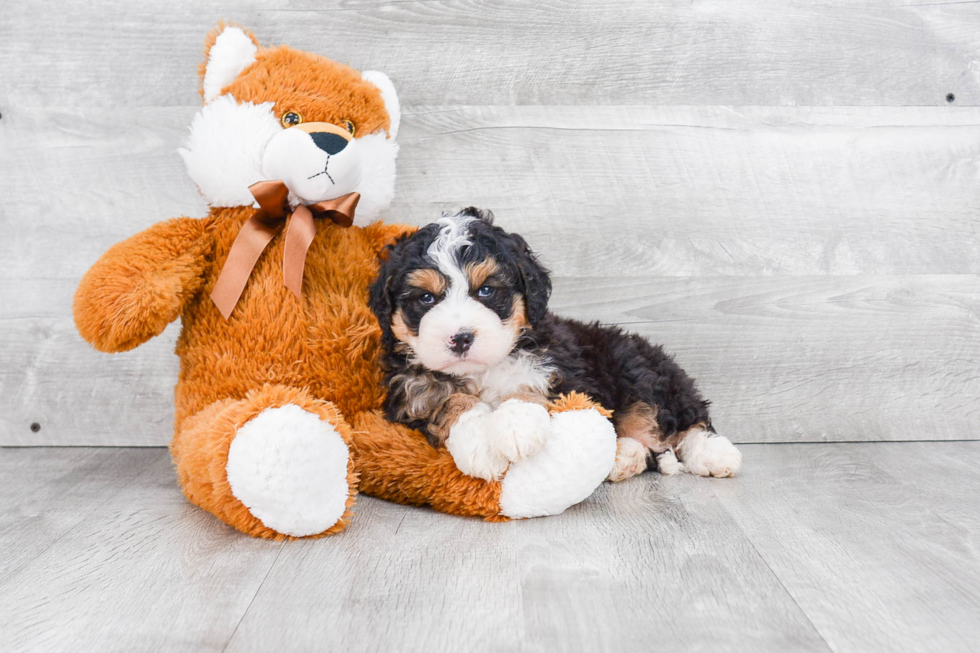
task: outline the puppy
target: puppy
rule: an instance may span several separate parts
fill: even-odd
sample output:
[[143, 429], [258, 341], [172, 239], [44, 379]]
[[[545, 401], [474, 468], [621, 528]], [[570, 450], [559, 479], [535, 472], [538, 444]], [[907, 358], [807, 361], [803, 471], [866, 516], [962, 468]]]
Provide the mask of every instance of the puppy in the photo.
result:
[[[494, 226], [491, 212], [468, 208], [426, 226], [389, 247], [370, 291], [370, 305], [381, 325], [387, 418], [422, 431], [434, 447], [447, 445], [461, 471], [480, 478], [499, 479], [509, 464], [535, 453], [546, 443], [549, 431], [548, 402], [561, 394], [578, 390], [611, 410], [618, 439], [618, 455], [608, 480], [621, 481], [649, 469], [670, 475], [683, 471], [704, 476], [731, 476], [741, 468], [741, 454], [727, 438], [714, 434], [707, 405], [690, 377], [658, 346], [618, 328], [557, 317], [547, 310], [551, 289], [550, 277], [522, 238]], [[467, 436], [478, 422], [482, 424], [478, 438]]]

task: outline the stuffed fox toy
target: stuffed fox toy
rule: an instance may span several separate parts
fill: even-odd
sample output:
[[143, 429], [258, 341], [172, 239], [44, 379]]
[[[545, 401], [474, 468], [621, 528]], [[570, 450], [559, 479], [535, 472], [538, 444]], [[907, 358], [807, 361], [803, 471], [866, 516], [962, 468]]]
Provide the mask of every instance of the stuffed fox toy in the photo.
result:
[[552, 436], [540, 453], [513, 463], [501, 481], [486, 481], [462, 475], [445, 449], [432, 449], [421, 434], [385, 421], [379, 411], [383, 397], [379, 359], [380, 330], [368, 306], [368, 289], [386, 245], [412, 228], [374, 222], [393, 196], [400, 108], [390, 80], [380, 72], [359, 72], [319, 56], [285, 47], [263, 48], [249, 31], [221, 24], [207, 39], [201, 71], [203, 106], [193, 120], [182, 159], [211, 208], [204, 218], [182, 217], [160, 223], [112, 247], [84, 276], [75, 296], [74, 313], [79, 334], [101, 352], [127, 351], [154, 337], [179, 316], [183, 326], [176, 348], [180, 361], [171, 452], [181, 488], [189, 500], [245, 534], [271, 538], [314, 537], [338, 532], [348, 524], [357, 490], [392, 501], [431, 506], [444, 512], [498, 519], [554, 514], [587, 497], [609, 472], [615, 455], [615, 434], [609, 421], [585, 397], [566, 397], [552, 408]]

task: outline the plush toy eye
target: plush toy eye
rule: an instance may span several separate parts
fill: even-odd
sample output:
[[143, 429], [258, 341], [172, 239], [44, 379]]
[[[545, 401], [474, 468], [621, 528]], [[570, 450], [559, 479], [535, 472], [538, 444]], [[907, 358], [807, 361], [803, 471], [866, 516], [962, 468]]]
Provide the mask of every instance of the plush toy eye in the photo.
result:
[[301, 115], [294, 111], [290, 111], [283, 114], [281, 118], [281, 123], [284, 128], [288, 128], [299, 124], [303, 122]]
[[356, 128], [354, 124], [351, 120], [347, 119], [341, 120], [341, 124], [352, 136], [355, 134]]
[[435, 301], [435, 297], [432, 293], [426, 292], [419, 296], [418, 300], [421, 304], [426, 305], [432, 305]]
[[484, 285], [479, 288], [477, 292], [477, 296], [483, 298], [487, 298], [492, 296], [495, 292], [495, 288], [488, 285]]

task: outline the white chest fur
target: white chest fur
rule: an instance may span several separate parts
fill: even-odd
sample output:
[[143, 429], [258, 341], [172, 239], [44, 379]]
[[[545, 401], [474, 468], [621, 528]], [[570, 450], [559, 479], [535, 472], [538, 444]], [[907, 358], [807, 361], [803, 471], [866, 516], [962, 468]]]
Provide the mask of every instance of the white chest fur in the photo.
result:
[[554, 370], [545, 359], [527, 352], [516, 352], [494, 366], [481, 373], [469, 376], [468, 379], [474, 386], [481, 399], [495, 408], [509, 397], [517, 393], [533, 393], [547, 395]]

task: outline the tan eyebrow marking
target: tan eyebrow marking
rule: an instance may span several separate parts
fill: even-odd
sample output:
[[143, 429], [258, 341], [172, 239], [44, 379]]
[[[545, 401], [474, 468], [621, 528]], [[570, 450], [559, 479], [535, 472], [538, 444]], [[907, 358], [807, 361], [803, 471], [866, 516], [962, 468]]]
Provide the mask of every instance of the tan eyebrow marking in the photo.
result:
[[487, 280], [491, 276], [498, 270], [498, 264], [492, 257], [488, 257], [481, 262], [477, 263], [468, 263], [465, 267], [465, 271], [469, 281], [471, 290], [481, 287]]
[[439, 271], [429, 268], [412, 271], [408, 276], [408, 282], [411, 286], [422, 289], [435, 295], [440, 295], [445, 292], [447, 285], [444, 277]]

